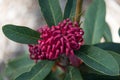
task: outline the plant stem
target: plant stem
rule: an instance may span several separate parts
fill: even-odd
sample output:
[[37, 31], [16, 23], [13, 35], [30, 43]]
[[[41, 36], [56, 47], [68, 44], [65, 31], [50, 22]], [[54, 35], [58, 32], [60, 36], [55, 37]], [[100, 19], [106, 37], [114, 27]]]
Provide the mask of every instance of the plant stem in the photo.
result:
[[79, 23], [81, 15], [80, 15], [82, 10], [82, 6], [83, 0], [77, 0], [76, 7], [75, 20], [76, 21]]

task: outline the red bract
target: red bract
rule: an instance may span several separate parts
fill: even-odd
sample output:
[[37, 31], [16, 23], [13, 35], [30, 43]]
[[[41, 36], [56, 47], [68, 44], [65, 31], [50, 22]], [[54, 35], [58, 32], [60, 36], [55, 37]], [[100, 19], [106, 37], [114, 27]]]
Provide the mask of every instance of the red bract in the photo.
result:
[[82, 29], [80, 28], [78, 23], [77, 22], [73, 22], [69, 19], [67, 19], [61, 22], [56, 26], [52, 26], [50, 29], [48, 26], [44, 26], [43, 28], [38, 29], [38, 33], [39, 31], [41, 35], [37, 45], [29, 45], [30, 57], [32, 59], [37, 61], [38, 60], [45, 60], [43, 59], [53, 60], [57, 59], [60, 55], [65, 54], [69, 59], [72, 64], [74, 64], [74, 61], [75, 63], [77, 59], [73, 59], [72, 61], [72, 58], [76, 58], [74, 54], [74, 50], [76, 50], [80, 49], [81, 45], [83, 45], [83, 39], [82, 37], [84, 33]]

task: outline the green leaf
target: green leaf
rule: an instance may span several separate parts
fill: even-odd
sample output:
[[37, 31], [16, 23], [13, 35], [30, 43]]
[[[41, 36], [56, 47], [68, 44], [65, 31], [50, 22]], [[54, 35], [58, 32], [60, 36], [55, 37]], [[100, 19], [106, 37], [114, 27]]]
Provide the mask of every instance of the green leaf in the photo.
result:
[[107, 51], [115, 58], [119, 65], [119, 69], [120, 67], [120, 54], [117, 53], [112, 51]]
[[51, 61], [43, 60], [45, 61], [41, 61], [34, 66], [31, 70], [32, 71], [24, 73], [15, 79], [16, 80], [42, 80], [49, 74], [54, 63], [55, 62]]
[[43, 80], [62, 80], [64, 79], [60, 79], [60, 75], [56, 75], [58, 76], [55, 75], [59, 73], [54, 74], [56, 73], [50, 72], [49, 75]]
[[105, 25], [104, 35], [103, 36], [106, 42], [112, 42], [112, 35], [109, 27], [107, 23]]
[[40, 38], [40, 34], [37, 32], [29, 28], [21, 26], [18, 26], [9, 24], [2, 27], [3, 32], [5, 35], [5, 36], [14, 41], [19, 43], [28, 44], [36, 44], [37, 43], [39, 38]]
[[69, 18], [71, 18], [71, 21], [75, 15], [76, 9], [76, 1], [78, 0], [67, 0], [66, 6], [64, 12], [64, 19]]
[[81, 49], [75, 52], [83, 61], [84, 63], [95, 70], [104, 74], [114, 76], [119, 75], [119, 66], [117, 62], [112, 55], [108, 53], [108, 52], [101, 49], [97, 47], [91, 46], [84, 45], [86, 46], [82, 46]]
[[32, 67], [35, 63], [33, 62], [35, 61], [30, 60], [28, 56], [28, 54], [26, 54], [23, 56], [18, 58], [11, 61], [7, 64], [6, 70], [6, 74], [9, 78], [10, 76], [10, 80], [16, 80], [14, 79], [23, 73], [28, 72]]
[[97, 71], [92, 68], [91, 68], [88, 66], [84, 64], [81, 65], [79, 71], [80, 69], [81, 74], [91, 73], [103, 75], [104, 74]]
[[63, 80], [65, 75], [65, 72], [63, 70], [63, 68], [62, 70], [59, 66], [58, 68], [56, 65], [52, 68], [57, 70], [53, 71], [52, 70], [44, 80]]
[[70, 67], [68, 73], [66, 75], [64, 80], [83, 80], [80, 72], [77, 68], [73, 67]]
[[64, 19], [68, 18], [70, 15], [73, 3], [73, 0], [67, 0], [67, 1], [64, 12]]
[[85, 73], [87, 74], [83, 74], [83, 79], [86, 80], [120, 80], [120, 77], [118, 76], [113, 76], [101, 75], [93, 74], [89, 74]]
[[97, 44], [94, 45], [105, 50], [108, 50], [113, 51], [117, 53], [120, 53], [120, 43], [116, 43], [109, 42], [105, 43], [101, 43]]
[[58, 80], [52, 72], [50, 72], [46, 78], [43, 80]]
[[104, 33], [104, 27], [105, 29], [104, 25], [107, 23], [105, 23], [105, 19], [106, 9], [105, 11], [106, 7], [105, 9], [105, 4], [104, 0], [93, 0], [92, 4], [91, 4], [86, 12], [85, 17], [85, 22], [84, 20], [83, 28], [85, 32], [84, 36], [85, 44], [94, 44], [99, 43]]
[[41, 10], [46, 21], [49, 26], [56, 25], [63, 19], [62, 12], [60, 7], [59, 0], [38, 0], [40, 5]]

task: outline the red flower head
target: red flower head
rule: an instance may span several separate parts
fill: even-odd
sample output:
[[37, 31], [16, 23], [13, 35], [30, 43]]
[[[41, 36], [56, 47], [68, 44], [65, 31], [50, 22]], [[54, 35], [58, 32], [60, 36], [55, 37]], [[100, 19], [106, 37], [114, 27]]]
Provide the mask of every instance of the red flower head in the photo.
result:
[[82, 29], [80, 28], [78, 23], [76, 22], [73, 23], [70, 19], [67, 19], [61, 22], [56, 26], [52, 26], [51, 28], [47, 26], [45, 26], [42, 28], [38, 29], [38, 33], [39, 31], [41, 35], [39, 41], [38, 39], [38, 44], [34, 45], [29, 45], [30, 57], [31, 59], [36, 60], [43, 60], [47, 59], [49, 60], [53, 60], [57, 59], [60, 55], [64, 54], [69, 58], [70, 62], [74, 65], [76, 60], [78, 60], [76, 56], [74, 54], [74, 50], [78, 50], [81, 46], [82, 44], [83, 46], [83, 37], [82, 37], [84, 33]]

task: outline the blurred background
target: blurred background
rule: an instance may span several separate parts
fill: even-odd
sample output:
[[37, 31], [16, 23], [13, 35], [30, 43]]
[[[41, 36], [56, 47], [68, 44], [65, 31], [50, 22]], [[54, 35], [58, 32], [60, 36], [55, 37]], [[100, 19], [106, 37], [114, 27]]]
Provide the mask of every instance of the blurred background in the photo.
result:
[[[26, 52], [28, 52], [27, 49], [27, 45], [23, 45], [23, 44], [16, 43], [8, 39], [3, 35], [2, 30], [2, 26], [6, 24], [10, 24], [21, 25], [29, 27], [33, 29], [37, 29], [38, 27], [43, 25], [46, 24], [43, 17], [42, 18], [42, 14], [41, 14], [38, 2], [38, 0], [0, 0], [0, 72], [2, 72], [2, 67], [4, 67], [4, 65], [3, 64], [8, 62], [10, 58], [11, 59], [12, 59]], [[120, 44], [120, 38], [118, 34], [118, 30], [120, 27], [120, 0], [105, 0], [106, 6], [106, 21], [110, 27], [112, 32], [113, 42], [119, 42]], [[88, 6], [92, 0], [83, 0], [83, 11], [85, 11], [88, 7]], [[62, 12], [64, 8], [66, 3], [66, 0], [59, 0], [60, 2], [61, 8], [62, 6]]]

